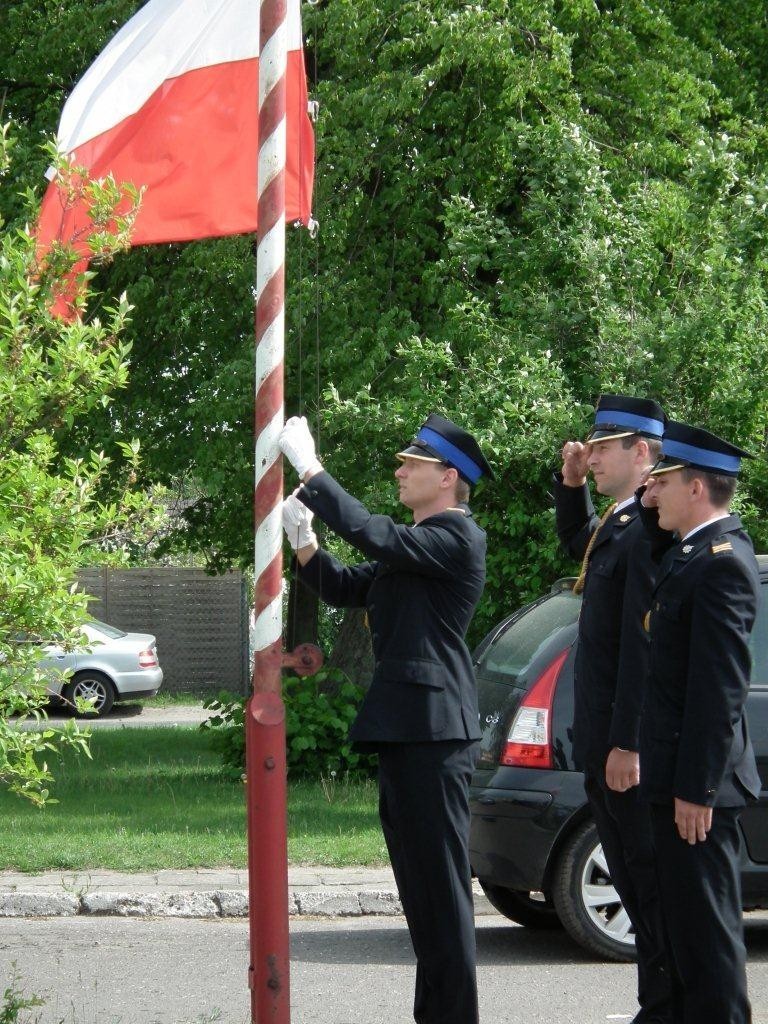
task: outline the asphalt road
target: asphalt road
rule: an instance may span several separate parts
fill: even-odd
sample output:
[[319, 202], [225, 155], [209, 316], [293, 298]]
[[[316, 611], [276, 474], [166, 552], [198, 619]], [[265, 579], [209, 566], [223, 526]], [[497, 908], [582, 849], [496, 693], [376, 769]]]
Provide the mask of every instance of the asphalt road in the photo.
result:
[[[19, 1020], [28, 1024], [248, 1024], [247, 959], [247, 924], [224, 920], [149, 920], [79, 917], [43, 920], [3, 920], [0, 924], [0, 994], [8, 983], [13, 961], [24, 988], [46, 998], [46, 1005]], [[488, 916], [478, 922], [479, 976], [482, 1024], [602, 1024], [607, 1021], [630, 1021], [634, 1005], [634, 967], [593, 962], [560, 932], [536, 932], [513, 926], [500, 917]], [[400, 917], [292, 921], [291, 1017], [293, 1024], [409, 1024], [414, 973], [413, 960], [405, 923]], [[750, 985], [756, 1024], [768, 1024], [768, 914], [747, 918]]]

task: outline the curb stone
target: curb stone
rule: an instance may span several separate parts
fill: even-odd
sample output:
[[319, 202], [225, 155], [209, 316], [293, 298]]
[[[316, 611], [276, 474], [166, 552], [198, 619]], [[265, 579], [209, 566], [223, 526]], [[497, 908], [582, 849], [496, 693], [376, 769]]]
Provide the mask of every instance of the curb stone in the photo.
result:
[[[27, 917], [36, 918], [87, 915], [96, 916], [212, 918], [246, 917], [248, 913], [248, 892], [240, 890], [201, 891], [145, 894], [113, 892], [87, 892], [79, 896], [63, 893], [24, 892], [20, 891], [0, 893], [0, 917]], [[289, 915], [331, 917], [374, 915], [390, 916], [402, 914], [402, 908], [396, 891], [359, 891], [294, 891], [289, 893]]]
[[12, 892], [0, 895], [0, 917], [50, 917], [75, 916], [80, 913], [80, 900], [75, 896], [65, 893]]

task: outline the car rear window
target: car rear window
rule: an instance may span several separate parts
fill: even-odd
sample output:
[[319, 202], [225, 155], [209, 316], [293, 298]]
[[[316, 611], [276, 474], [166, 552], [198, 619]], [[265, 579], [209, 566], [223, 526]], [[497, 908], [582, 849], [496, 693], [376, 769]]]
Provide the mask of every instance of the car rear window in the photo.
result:
[[768, 589], [768, 584], [763, 580], [760, 590], [760, 601], [754, 627], [750, 639], [750, 646], [752, 654], [752, 685], [762, 687], [768, 686], [768, 601], [766, 597]]
[[556, 634], [570, 626], [577, 620], [582, 600], [570, 591], [561, 591], [534, 604], [512, 622], [489, 646], [483, 654], [478, 665], [478, 672], [487, 677], [510, 683], [523, 674], [535, 659], [543, 645], [548, 643]]
[[117, 628], [98, 620], [90, 620], [87, 624], [93, 630], [101, 633], [109, 638], [117, 638], [124, 637], [126, 633]]

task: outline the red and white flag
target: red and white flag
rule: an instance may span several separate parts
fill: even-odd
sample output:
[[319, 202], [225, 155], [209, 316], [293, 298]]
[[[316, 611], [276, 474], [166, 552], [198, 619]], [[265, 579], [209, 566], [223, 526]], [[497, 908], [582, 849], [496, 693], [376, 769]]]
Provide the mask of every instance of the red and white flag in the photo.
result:
[[[58, 133], [58, 148], [96, 179], [112, 174], [117, 183], [128, 182], [145, 191], [131, 240], [135, 244], [181, 241], [253, 231], [257, 228], [259, 0], [149, 0], [109, 43], [82, 77], [64, 106]], [[286, 193], [286, 220], [310, 222], [315, 140], [308, 115], [299, 0], [287, 0]], [[68, 243], [89, 225], [84, 207], [66, 210], [55, 176], [44, 197], [36, 236], [42, 250], [55, 238]]]

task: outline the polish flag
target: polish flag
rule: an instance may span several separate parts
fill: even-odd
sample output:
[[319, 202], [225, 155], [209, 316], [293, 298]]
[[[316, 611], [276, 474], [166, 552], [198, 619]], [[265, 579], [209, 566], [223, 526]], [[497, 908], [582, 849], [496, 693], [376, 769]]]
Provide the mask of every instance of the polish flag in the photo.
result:
[[[96, 179], [112, 175], [118, 184], [128, 182], [145, 190], [131, 239], [132, 244], [182, 241], [254, 231], [257, 227], [259, 0], [149, 0], [107, 45], [76, 86], [63, 108], [58, 134], [58, 148]], [[310, 222], [315, 140], [308, 115], [299, 0], [287, 0], [286, 147], [286, 220]], [[87, 232], [90, 222], [82, 205], [67, 209], [54, 176], [43, 200], [36, 236], [42, 252], [53, 239], [71, 243], [87, 258]]]

